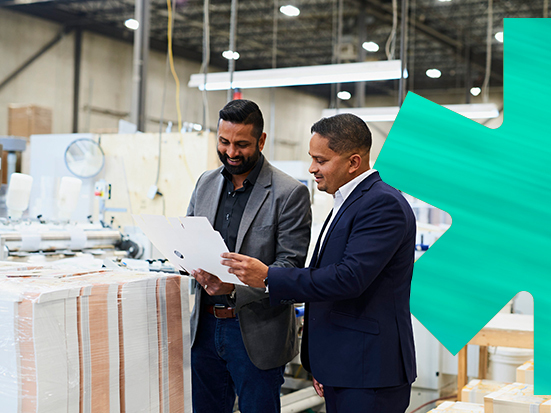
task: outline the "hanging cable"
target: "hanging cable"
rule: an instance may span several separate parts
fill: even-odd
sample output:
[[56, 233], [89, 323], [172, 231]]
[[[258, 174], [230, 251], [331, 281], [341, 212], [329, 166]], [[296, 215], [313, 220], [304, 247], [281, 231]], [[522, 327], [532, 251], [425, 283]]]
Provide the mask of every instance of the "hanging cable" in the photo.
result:
[[202, 95], [203, 107], [203, 129], [208, 133], [210, 131], [209, 120], [209, 108], [206, 87], [207, 82], [208, 68], [210, 61], [210, 27], [209, 10], [210, 0], [204, 0], [203, 16], [204, 20], [203, 25], [203, 59], [201, 67], [201, 72], [204, 76]]
[[388, 60], [393, 60], [395, 53], [395, 47], [396, 37], [398, 18], [398, 11], [397, 0], [392, 0], [393, 16], [393, 22], [391, 32], [388, 38], [386, 43], [385, 48], [386, 55]]
[[491, 70], [492, 46], [493, 17], [493, 0], [488, 0], [488, 13], [487, 36], [487, 44], [486, 69], [485, 76], [482, 88], [482, 92], [483, 102], [487, 103], [489, 99], [489, 85]]
[[[161, 104], [161, 108], [159, 126], [158, 149], [159, 156], [158, 154], [157, 170], [155, 182], [155, 186], [158, 186], [158, 183], [160, 175], [161, 155], [162, 139], [162, 135], [164, 123], [164, 112], [168, 79], [168, 76], [170, 64], [170, 44], [167, 48], [167, 53], [165, 65], [165, 75], [163, 85], [163, 92]], [[172, 26], [169, 20], [167, 32], [167, 38], [170, 37], [168, 33]], [[172, 10], [174, 13], [175, 4], [174, 2]]]
[[178, 131], [181, 131], [182, 127], [182, 121], [180, 105], [180, 83], [174, 67], [174, 63], [172, 47], [173, 15], [173, 9], [171, 5], [171, 0], [167, 0], [168, 16], [168, 46], [170, 66], [172, 74], [176, 83], [176, 104], [178, 120]]

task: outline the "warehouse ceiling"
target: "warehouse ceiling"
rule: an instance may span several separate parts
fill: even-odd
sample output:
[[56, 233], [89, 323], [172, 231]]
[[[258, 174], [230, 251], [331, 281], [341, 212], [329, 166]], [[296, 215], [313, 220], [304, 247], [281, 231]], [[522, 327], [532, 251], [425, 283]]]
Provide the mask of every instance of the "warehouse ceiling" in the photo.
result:
[[[400, 58], [400, 32], [401, 0], [397, 0], [397, 9], [393, 11], [393, 0], [275, 0], [239, 0], [236, 30], [236, 49], [240, 55], [235, 68], [240, 70], [313, 65], [387, 59], [385, 45], [392, 31], [393, 15], [397, 15], [395, 58]], [[408, 10], [409, 22], [407, 30], [407, 65], [409, 76], [406, 89], [422, 93], [429, 91], [469, 90], [471, 86], [482, 86], [485, 74], [489, 0], [409, 0]], [[124, 26], [124, 21], [134, 16], [135, 0], [39, 0], [0, 0], [1, 7], [58, 22], [69, 27], [77, 27], [131, 42], [134, 33]], [[204, 0], [175, 0], [174, 54], [200, 62], [202, 58], [204, 9]], [[490, 87], [502, 87], [503, 45], [494, 36], [495, 32], [503, 31], [503, 18], [538, 18], [543, 16], [546, 0], [493, 0], [491, 70]], [[209, 9], [211, 64], [222, 70], [227, 70], [228, 62], [221, 53], [229, 48], [231, 0], [211, 0]], [[167, 2], [163, 0], [151, 0], [151, 48], [167, 51]], [[367, 93], [397, 96], [398, 81], [370, 82], [367, 86]], [[278, 6], [292, 4], [301, 9], [298, 17], [289, 17], [279, 12]], [[331, 87], [313, 86], [304, 89], [329, 98]], [[378, 52], [367, 52], [360, 45], [365, 41], [378, 43]], [[441, 70], [441, 78], [429, 78], [425, 72], [432, 68]], [[355, 84], [342, 84], [340, 88], [357, 94]]]

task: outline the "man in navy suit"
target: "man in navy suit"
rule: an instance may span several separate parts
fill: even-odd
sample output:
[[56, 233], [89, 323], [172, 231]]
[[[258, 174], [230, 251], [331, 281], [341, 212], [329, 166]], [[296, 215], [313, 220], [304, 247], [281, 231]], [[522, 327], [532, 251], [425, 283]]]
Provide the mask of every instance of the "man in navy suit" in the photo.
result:
[[411, 386], [416, 377], [415, 355], [409, 303], [415, 244], [415, 217], [408, 203], [398, 191], [383, 182], [377, 172], [369, 167], [369, 153], [371, 145], [371, 133], [362, 119], [350, 114], [340, 114], [317, 122], [312, 127], [309, 151], [312, 161], [309, 172], [313, 174], [319, 189], [334, 195], [334, 206], [322, 229], [309, 268], [269, 268], [256, 259], [233, 253], [224, 254], [224, 264], [245, 283], [253, 287], [267, 286], [271, 305], [307, 302], [301, 354], [303, 366], [313, 374], [316, 391], [325, 398], [328, 413], [366, 412], [381, 413], [403, 413], [409, 405]]

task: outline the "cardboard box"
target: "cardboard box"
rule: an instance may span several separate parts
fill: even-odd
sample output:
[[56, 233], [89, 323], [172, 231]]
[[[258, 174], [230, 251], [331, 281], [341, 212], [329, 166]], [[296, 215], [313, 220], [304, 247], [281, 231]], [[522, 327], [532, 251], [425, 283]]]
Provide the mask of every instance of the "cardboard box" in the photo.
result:
[[[8, 135], [27, 138], [27, 148], [23, 153], [18, 155], [18, 161], [17, 172], [28, 174], [30, 173], [30, 136], [34, 134], [52, 134], [52, 109], [31, 104], [10, 104], [8, 107]], [[7, 183], [6, 177], [2, 176], [2, 182]]]
[[10, 104], [8, 107], [8, 135], [14, 136], [25, 137], [29, 138], [33, 134], [48, 134], [52, 133], [52, 111], [50, 108], [29, 104]]
[[443, 403], [435, 409], [429, 411], [428, 413], [442, 413], [446, 412], [451, 413], [484, 413], [484, 406], [481, 404], [470, 403], [460, 402], [452, 402], [448, 401]]
[[551, 400], [551, 395], [534, 395], [534, 386], [522, 383], [514, 383], [504, 387], [497, 391], [484, 397], [484, 413], [537, 413], [550, 412], [547, 406], [551, 407], [551, 403], [544, 403]]
[[490, 380], [484, 380], [476, 379], [470, 381], [462, 390], [461, 396], [461, 400], [465, 402], [483, 404], [484, 402], [484, 397], [489, 394], [501, 389], [511, 383], [507, 383]]
[[516, 373], [516, 381], [520, 383], [534, 384], [534, 361], [533, 359], [524, 363], [524, 364], [517, 368]]

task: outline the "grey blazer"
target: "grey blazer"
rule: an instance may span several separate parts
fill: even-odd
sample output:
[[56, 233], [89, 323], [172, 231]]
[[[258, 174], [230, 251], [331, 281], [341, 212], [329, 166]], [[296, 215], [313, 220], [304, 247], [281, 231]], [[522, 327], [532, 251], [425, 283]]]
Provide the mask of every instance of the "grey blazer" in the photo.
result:
[[[272, 267], [296, 267], [300, 268], [304, 266], [310, 239], [311, 221], [311, 210], [308, 190], [306, 186], [274, 167], [265, 159], [242, 216], [236, 240], [236, 252], [253, 257]], [[259, 368], [264, 370], [281, 366], [288, 362], [298, 353], [298, 349], [295, 312], [292, 305], [270, 306], [268, 293], [261, 289], [236, 285], [235, 307], [238, 314], [242, 336], [248, 354], [252, 362]], [[190, 201], [187, 214], [193, 216], [206, 216], [213, 226], [223, 186], [221, 167], [204, 173], [198, 180]], [[191, 317], [191, 345], [194, 341], [200, 316], [201, 286], [197, 285], [194, 308]]]

